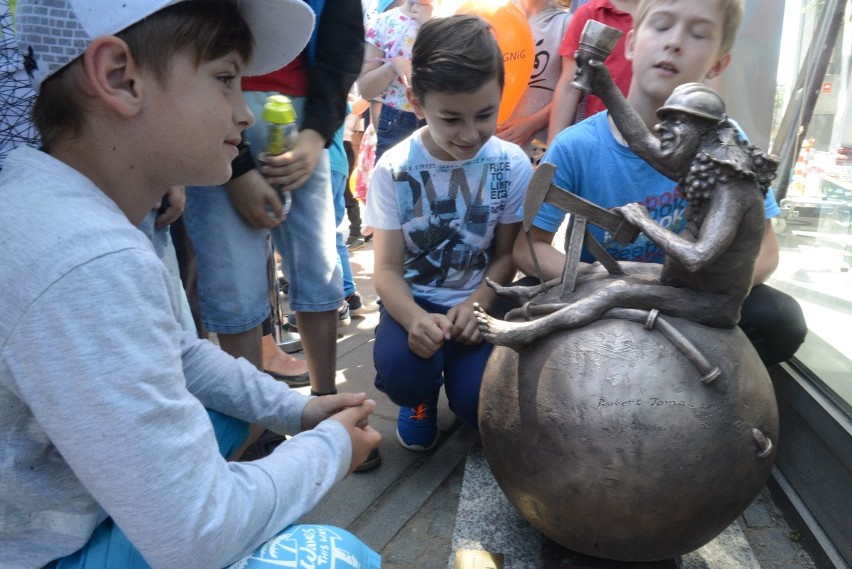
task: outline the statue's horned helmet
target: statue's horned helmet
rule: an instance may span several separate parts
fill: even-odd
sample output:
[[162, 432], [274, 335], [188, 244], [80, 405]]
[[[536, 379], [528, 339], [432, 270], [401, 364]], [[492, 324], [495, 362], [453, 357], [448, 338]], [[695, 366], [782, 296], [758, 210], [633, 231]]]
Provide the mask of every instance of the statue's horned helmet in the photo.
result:
[[681, 85], [675, 88], [662, 107], [657, 110], [657, 116], [662, 120], [669, 112], [680, 112], [690, 115], [710, 120], [717, 123], [727, 120], [724, 101], [716, 91], [701, 83], [694, 82]]

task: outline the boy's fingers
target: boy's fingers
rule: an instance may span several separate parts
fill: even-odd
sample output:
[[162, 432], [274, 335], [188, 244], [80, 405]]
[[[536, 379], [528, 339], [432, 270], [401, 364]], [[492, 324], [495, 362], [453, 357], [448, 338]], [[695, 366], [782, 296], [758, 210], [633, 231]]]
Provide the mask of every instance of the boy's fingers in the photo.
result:
[[[363, 392], [357, 393], [345, 393], [337, 395], [342, 398], [342, 403], [341, 408], [357, 407], [363, 405], [367, 400], [367, 395]], [[375, 402], [373, 402], [373, 406], [375, 406]]]
[[329, 412], [337, 412], [350, 407], [355, 407], [363, 404], [366, 399], [366, 393], [361, 392], [359, 393], [343, 393], [332, 395], [323, 396], [319, 399], [323, 404], [325, 409]]
[[442, 340], [451, 340], [454, 326], [454, 322], [447, 321], [442, 323], [441, 329], [442, 331]]
[[474, 318], [468, 320], [464, 328], [460, 331], [460, 335], [466, 343], [473, 344], [478, 344], [481, 339], [477, 320]]
[[368, 425], [361, 429], [360, 428], [358, 433], [353, 435], [358, 438], [358, 444], [366, 445], [369, 449], [376, 448], [380, 445], [383, 436], [376, 430]]
[[457, 311], [453, 311], [453, 314], [439, 315], [434, 319], [434, 324], [437, 335], [430, 334], [430, 337], [435, 341], [439, 341], [447, 336], [445, 335], [453, 330], [454, 323], [454, 319], [457, 318]]
[[409, 348], [419, 357], [426, 359], [432, 355], [433, 351], [434, 350], [430, 350], [426, 343], [428, 339], [426, 340], [414, 338], [410, 338], [409, 343]]
[[354, 431], [350, 431], [352, 446], [352, 459], [349, 471], [351, 473], [361, 464], [367, 459], [372, 449], [378, 448], [381, 442], [382, 438], [380, 433], [371, 427], [367, 426], [362, 429], [357, 429]]
[[347, 407], [339, 412], [337, 415], [349, 425], [356, 426], [365, 421], [374, 410], [376, 406], [376, 401], [367, 399], [360, 405]]
[[440, 325], [436, 327], [426, 331], [426, 339], [430, 344], [436, 345], [440, 343], [443, 339], [446, 332], [444, 327]]
[[372, 446], [374, 448], [378, 447], [382, 439], [382, 435], [375, 429], [368, 425], [362, 429], [366, 436], [367, 440]]
[[274, 215], [274, 220], [280, 220], [283, 215], [283, 205], [281, 201], [278, 197], [273, 195], [269, 197], [266, 201], [270, 210]]

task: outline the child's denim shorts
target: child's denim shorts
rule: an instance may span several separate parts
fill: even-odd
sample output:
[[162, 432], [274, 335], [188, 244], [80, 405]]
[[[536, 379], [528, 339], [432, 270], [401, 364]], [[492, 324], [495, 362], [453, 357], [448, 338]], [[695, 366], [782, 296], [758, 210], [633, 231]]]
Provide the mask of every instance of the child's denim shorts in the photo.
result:
[[[204, 327], [211, 332], [234, 334], [250, 330], [260, 324], [269, 314], [267, 263], [267, 236], [271, 233], [276, 249], [282, 257], [289, 284], [289, 301], [292, 311], [325, 312], [337, 309], [343, 302], [342, 272], [337, 262], [336, 232], [328, 152], [325, 150], [308, 182], [293, 192], [291, 209], [286, 220], [272, 231], [255, 229], [244, 222], [232, 205], [225, 186], [203, 187], [188, 187], [184, 222], [196, 253], [199, 279], [199, 299]], [[246, 100], [258, 122], [245, 133], [256, 155], [266, 147], [267, 134], [262, 121], [262, 108], [268, 94], [264, 92], [245, 92]], [[291, 97], [298, 115], [304, 110], [304, 98]]]

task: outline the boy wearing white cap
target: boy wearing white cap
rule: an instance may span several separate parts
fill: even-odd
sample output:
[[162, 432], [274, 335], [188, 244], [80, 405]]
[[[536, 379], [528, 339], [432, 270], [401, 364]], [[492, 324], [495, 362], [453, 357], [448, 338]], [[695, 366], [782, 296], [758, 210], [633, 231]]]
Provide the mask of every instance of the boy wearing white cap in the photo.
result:
[[[311, 9], [298, 0], [18, 0], [17, 34], [27, 70], [39, 92], [33, 114], [45, 146], [40, 150], [20, 146], [8, 155], [0, 179], [5, 204], [0, 213], [0, 241], [3, 251], [0, 350], [0, 566], [5, 568], [78, 567], [222, 567], [239, 559], [313, 507], [328, 489], [362, 462], [381, 437], [366, 422], [375, 404], [360, 393], [308, 398], [181, 329], [167, 271], [136, 226], [170, 185], [220, 184], [229, 178], [241, 131], [254, 122], [239, 88], [242, 73], [261, 74], [281, 67], [302, 51], [314, 23]], [[283, 434], [298, 434], [263, 460], [241, 463], [225, 461], [247, 436], [249, 421]]]

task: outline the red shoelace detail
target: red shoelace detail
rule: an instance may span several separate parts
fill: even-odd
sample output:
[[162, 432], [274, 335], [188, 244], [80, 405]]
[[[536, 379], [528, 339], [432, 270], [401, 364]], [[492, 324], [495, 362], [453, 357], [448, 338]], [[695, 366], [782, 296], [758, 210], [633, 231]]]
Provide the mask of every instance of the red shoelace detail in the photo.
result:
[[427, 408], [426, 404], [419, 404], [417, 407], [413, 408], [413, 415], [410, 416], [410, 419], [417, 420], [422, 420], [427, 418]]

